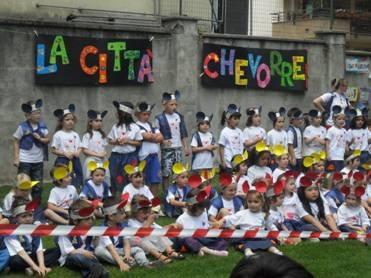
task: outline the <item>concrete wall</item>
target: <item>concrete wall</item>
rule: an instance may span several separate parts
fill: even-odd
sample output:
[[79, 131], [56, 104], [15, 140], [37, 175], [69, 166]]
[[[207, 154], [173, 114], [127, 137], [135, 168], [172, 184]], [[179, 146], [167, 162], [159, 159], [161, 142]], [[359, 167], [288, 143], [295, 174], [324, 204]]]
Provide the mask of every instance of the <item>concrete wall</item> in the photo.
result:
[[[86, 128], [86, 113], [88, 109], [106, 109], [110, 111], [104, 122], [107, 133], [116, 120], [112, 100], [128, 100], [135, 103], [141, 100], [154, 101], [156, 105], [154, 115], [161, 111], [160, 99], [163, 91], [178, 89], [183, 93], [179, 109], [185, 116], [190, 133], [195, 128], [194, 114], [200, 110], [214, 114], [212, 129], [217, 135], [220, 130], [220, 116], [224, 107], [231, 103], [238, 103], [244, 111], [248, 106], [263, 105], [263, 122], [267, 130], [271, 128], [266, 115], [272, 109], [276, 109], [280, 106], [292, 107], [297, 106], [305, 110], [312, 108], [311, 100], [327, 90], [329, 79], [334, 76], [342, 76], [344, 72], [344, 34], [321, 34], [323, 40], [305, 41], [281, 40], [270, 38], [208, 34], [198, 35], [196, 21], [187, 18], [168, 19], [164, 24], [169, 33], [130, 32], [123, 30], [104, 30], [99, 27], [91, 29], [68, 25], [61, 26], [39, 25], [34, 23], [22, 24], [0, 23], [0, 77], [1, 81], [0, 92], [0, 132], [1, 136], [0, 141], [0, 184], [8, 184], [13, 180], [16, 170], [12, 165], [12, 135], [18, 123], [23, 120], [23, 114], [20, 108], [21, 103], [31, 99], [43, 98], [45, 105], [43, 110], [44, 118], [52, 132], [55, 126], [55, 120], [52, 113], [57, 108], [64, 107], [70, 103], [76, 103], [78, 122], [76, 128], [81, 135]], [[36, 86], [34, 82], [34, 29], [40, 34], [61, 34], [75, 36], [118, 38], [146, 38], [153, 35], [154, 73], [155, 82], [151, 85], [143, 87], [127, 86], [116, 87]], [[201, 50], [203, 41], [245, 47], [283, 49], [307, 49], [309, 69], [309, 89], [304, 93], [300, 93], [258, 90], [230, 89], [210, 89], [202, 87], [200, 79]], [[244, 113], [239, 127], [243, 128], [246, 121], [246, 116]], [[50, 155], [51, 161], [47, 164], [46, 174], [55, 156]]]

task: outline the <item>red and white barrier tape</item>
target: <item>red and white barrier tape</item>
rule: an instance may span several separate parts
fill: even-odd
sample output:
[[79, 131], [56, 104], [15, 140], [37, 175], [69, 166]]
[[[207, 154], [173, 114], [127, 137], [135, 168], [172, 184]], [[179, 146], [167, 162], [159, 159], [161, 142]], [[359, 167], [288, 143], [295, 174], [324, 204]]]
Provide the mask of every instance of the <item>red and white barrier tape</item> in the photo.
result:
[[273, 239], [293, 237], [291, 238], [298, 238], [343, 239], [358, 239], [363, 238], [371, 239], [371, 233], [366, 234], [335, 232], [327, 232], [293, 231], [289, 232], [281, 231], [248, 230], [250, 231], [241, 230], [219, 229], [186, 229], [164, 228], [160, 229], [148, 228], [114, 228], [102, 226], [96, 226], [88, 227], [78, 226], [58, 225], [58, 226], [39, 224], [40, 225], [15, 225], [10, 224], [6, 225], [0, 225], [0, 236], [21, 235], [46, 236], [135, 236], [139, 237], [158, 236], [163, 236], [173, 238], [195, 237], [200, 238], [223, 238], [227, 239], [234, 238], [268, 238]]

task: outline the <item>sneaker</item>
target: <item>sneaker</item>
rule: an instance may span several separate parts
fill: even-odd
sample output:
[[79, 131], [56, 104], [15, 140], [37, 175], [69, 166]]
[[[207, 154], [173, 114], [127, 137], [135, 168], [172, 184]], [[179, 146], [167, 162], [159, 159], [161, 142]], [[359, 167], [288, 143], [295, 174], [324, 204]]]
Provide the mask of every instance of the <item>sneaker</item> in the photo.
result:
[[250, 248], [246, 248], [244, 251], [244, 254], [246, 258], [250, 257], [250, 256], [254, 255], [254, 253]]

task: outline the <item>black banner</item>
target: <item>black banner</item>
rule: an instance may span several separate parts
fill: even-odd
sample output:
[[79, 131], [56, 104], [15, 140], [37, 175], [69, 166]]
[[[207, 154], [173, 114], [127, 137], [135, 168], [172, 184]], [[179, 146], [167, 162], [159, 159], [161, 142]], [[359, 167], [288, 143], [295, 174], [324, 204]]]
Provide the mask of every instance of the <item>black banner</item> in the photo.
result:
[[307, 50], [284, 50], [262, 49], [245, 48], [211, 44], [203, 44], [202, 69], [202, 84], [206, 87], [224, 87], [254, 89], [265, 89], [283, 91], [303, 91], [307, 89], [307, 74], [308, 70], [307, 63]]
[[36, 67], [35, 76], [36, 84], [51, 85], [129, 85], [141, 85], [154, 81], [152, 69], [152, 44], [149, 40], [139, 39], [110, 39], [71, 37], [59, 35], [39, 35], [36, 40]]

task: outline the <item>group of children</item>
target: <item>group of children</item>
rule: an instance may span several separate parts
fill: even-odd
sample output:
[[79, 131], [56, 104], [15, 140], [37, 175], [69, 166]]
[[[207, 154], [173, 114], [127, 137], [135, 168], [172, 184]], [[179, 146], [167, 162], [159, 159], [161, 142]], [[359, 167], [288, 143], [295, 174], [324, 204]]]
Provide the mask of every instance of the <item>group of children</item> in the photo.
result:
[[[225, 125], [217, 141], [210, 129], [213, 116], [200, 111], [196, 115], [197, 132], [193, 133], [189, 144], [185, 119], [177, 110], [180, 92], [163, 93], [162, 102], [165, 111], [155, 117], [154, 124], [149, 120], [154, 106], [143, 101], [134, 106], [131, 102], [113, 102], [118, 121], [106, 136], [102, 124], [107, 111], [88, 110], [87, 130], [82, 139], [74, 130], [76, 122], [75, 107], [72, 103], [67, 108], [54, 110], [57, 126], [51, 140], [46, 124], [41, 120], [42, 100], [27, 102], [21, 106], [27, 120], [20, 124], [14, 134], [14, 165], [18, 167], [17, 183], [4, 199], [0, 217], [0, 223], [31, 224], [35, 221], [60, 225], [92, 226], [98, 218], [100, 224], [111, 228], [132, 227], [162, 227], [154, 221], [163, 213], [175, 220], [169, 227], [190, 229], [227, 228], [248, 230], [353, 231], [360, 233], [370, 232], [371, 203], [370, 145], [371, 133], [367, 126], [367, 111], [352, 109], [345, 111], [337, 105], [332, 108], [333, 126], [325, 128], [322, 124], [324, 116], [318, 109], [305, 114], [298, 108], [284, 109], [267, 113], [274, 127], [267, 132], [261, 125], [262, 107], [253, 107], [246, 110], [247, 122], [243, 131], [238, 128], [241, 116], [240, 108], [231, 103], [222, 113], [221, 125]], [[229, 243], [249, 257], [257, 250], [265, 250], [277, 254], [283, 254], [276, 246], [280, 243], [291, 243], [296, 240], [274, 241], [267, 239], [239, 239], [229, 241], [213, 238], [122, 237], [118, 236], [86, 237], [77, 236], [71, 237], [55, 237], [56, 248], [43, 250], [41, 237], [27, 236], [0, 237], [0, 269], [23, 270], [30, 274], [34, 273], [44, 276], [56, 263], [80, 271], [84, 277], [108, 277], [109, 273], [100, 262], [116, 265], [123, 272], [136, 265], [151, 268], [184, 258], [183, 252], [205, 255], [228, 256], [227, 248]], [[46, 208], [41, 208], [43, 162], [47, 157], [49, 140], [56, 159], [50, 174], [54, 184], [48, 198]], [[183, 155], [191, 155], [191, 167], [185, 165]], [[220, 167], [214, 167], [216, 149], [219, 154]], [[163, 185], [163, 202], [160, 198], [159, 184]], [[286, 117], [289, 117], [289, 128], [284, 130]], [[350, 129], [344, 129], [346, 120], [350, 120]], [[85, 156], [84, 162], [79, 161], [82, 152]], [[108, 144], [112, 146], [110, 156], [107, 148]]]

